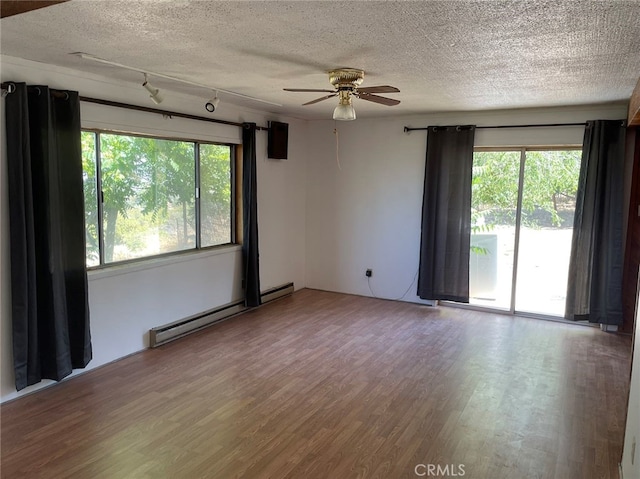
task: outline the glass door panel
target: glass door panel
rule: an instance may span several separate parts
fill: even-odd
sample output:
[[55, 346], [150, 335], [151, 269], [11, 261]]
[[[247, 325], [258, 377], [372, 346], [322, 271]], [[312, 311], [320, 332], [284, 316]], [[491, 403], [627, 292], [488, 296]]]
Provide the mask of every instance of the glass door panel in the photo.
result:
[[573, 229], [573, 221], [582, 152], [578, 150], [550, 151], [526, 151], [523, 185], [521, 219], [518, 255], [515, 306], [515, 310], [526, 312], [557, 316], [563, 316], [565, 307], [569, 261]]
[[516, 218], [521, 155], [521, 151], [475, 151], [474, 156], [472, 186], [472, 225], [470, 267], [470, 304], [479, 306], [511, 310], [516, 226]]

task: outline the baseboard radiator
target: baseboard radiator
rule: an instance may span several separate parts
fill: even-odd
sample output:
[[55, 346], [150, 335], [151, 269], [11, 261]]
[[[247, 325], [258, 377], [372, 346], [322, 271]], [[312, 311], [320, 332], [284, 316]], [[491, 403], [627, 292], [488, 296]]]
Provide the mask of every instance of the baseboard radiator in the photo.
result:
[[[161, 326], [150, 329], [150, 347], [156, 347], [218, 322], [222, 321], [250, 309], [244, 305], [244, 300], [239, 300], [192, 316]], [[290, 283], [261, 292], [261, 297], [262, 305], [293, 293], [294, 289], [294, 283]]]

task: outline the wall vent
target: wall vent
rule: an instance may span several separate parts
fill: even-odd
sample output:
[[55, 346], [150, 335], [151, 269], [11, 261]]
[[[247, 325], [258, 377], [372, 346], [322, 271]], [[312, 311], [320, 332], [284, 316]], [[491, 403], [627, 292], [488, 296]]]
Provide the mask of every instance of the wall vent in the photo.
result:
[[[229, 318], [250, 309], [244, 305], [244, 300], [238, 300], [208, 311], [187, 317], [177, 321], [150, 329], [150, 347], [154, 348], [161, 345], [184, 336], [188, 334]], [[262, 305], [288, 295], [292, 294], [294, 290], [294, 283], [289, 283], [284, 285], [267, 290], [261, 293]]]

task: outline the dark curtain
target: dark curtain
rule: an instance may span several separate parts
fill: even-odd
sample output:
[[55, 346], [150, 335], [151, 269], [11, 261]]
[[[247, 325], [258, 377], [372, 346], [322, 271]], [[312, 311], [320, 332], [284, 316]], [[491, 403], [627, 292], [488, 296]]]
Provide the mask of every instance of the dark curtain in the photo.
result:
[[256, 123], [244, 123], [242, 140], [243, 150], [243, 239], [242, 252], [244, 273], [245, 303], [247, 307], [255, 307], [261, 305], [259, 265], [258, 236], [257, 205], [256, 151]]
[[418, 288], [418, 294], [422, 299], [437, 300], [445, 300], [469, 303], [469, 274], [471, 215], [471, 188], [475, 126], [458, 126], [456, 127], [430, 127], [428, 131], [422, 215], [422, 226]]
[[85, 240], [80, 113], [78, 93], [53, 91], [46, 87], [28, 87], [23, 83], [17, 83], [15, 91], [6, 97], [6, 133], [9, 185], [13, 349], [16, 389], [20, 390], [44, 379], [60, 380], [71, 373], [73, 368], [84, 368], [92, 358], [85, 260]]
[[622, 324], [622, 274], [623, 258], [622, 251], [624, 159], [624, 151], [626, 131], [624, 120], [599, 120], [587, 122], [583, 143], [582, 162], [578, 186], [569, 272], [565, 318], [576, 320], [588, 320], [595, 323], [615, 325]]

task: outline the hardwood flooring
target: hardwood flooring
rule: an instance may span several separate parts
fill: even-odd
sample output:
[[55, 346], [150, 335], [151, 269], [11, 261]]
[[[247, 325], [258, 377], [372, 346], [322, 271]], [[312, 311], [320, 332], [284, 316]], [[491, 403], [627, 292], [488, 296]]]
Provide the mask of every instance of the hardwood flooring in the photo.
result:
[[397, 479], [423, 477], [463, 477], [473, 479], [571, 479], [616, 478], [622, 447], [629, 374], [630, 339], [591, 328], [449, 308], [439, 308], [303, 289], [291, 296], [159, 348], [143, 352], [1, 406], [1, 478], [268, 478], [325, 479], [366, 478]]

